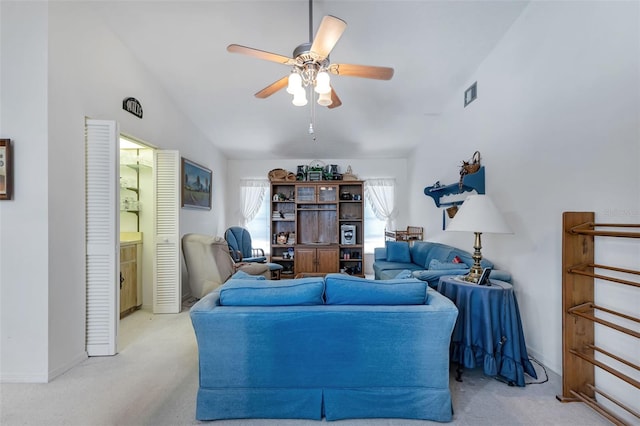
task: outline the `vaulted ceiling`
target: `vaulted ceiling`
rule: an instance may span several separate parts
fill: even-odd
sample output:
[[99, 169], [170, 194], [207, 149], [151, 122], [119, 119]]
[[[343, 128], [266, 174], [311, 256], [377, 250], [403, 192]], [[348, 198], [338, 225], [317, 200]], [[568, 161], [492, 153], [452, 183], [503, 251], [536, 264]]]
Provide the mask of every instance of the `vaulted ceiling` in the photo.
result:
[[[482, 61], [501, 39], [526, 6], [526, 1], [451, 1], [439, 0], [405, 1], [351, 0], [313, 2], [313, 34], [325, 14], [333, 15], [347, 21], [348, 27], [329, 56], [332, 62], [394, 67], [394, 79], [384, 81], [332, 75], [332, 84], [342, 101], [342, 106], [333, 109], [292, 106], [291, 95], [282, 90], [266, 99], [254, 98], [256, 92], [289, 73], [288, 66], [227, 52], [226, 46], [235, 43], [291, 57], [294, 47], [309, 40], [309, 2], [305, 0], [273, 1], [206, 1], [121, 1], [95, 3], [95, 8], [110, 28], [157, 79], [176, 104], [228, 158], [402, 158], [408, 156], [416, 145], [424, 143], [430, 126], [437, 120], [447, 102], [457, 98], [463, 101], [463, 90]], [[314, 112], [314, 136], [307, 131]]]

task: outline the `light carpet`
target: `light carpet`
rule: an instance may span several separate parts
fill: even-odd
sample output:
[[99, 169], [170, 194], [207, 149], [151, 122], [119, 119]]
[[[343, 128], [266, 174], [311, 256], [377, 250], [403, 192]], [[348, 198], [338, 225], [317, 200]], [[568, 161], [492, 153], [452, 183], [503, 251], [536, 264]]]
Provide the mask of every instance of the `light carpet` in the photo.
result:
[[[292, 425], [313, 426], [323, 422], [338, 426], [410, 426], [440, 424], [435, 422], [398, 419], [361, 419], [330, 422], [303, 420], [277, 420], [256, 419], [201, 422], [195, 420], [195, 403], [198, 384], [198, 363], [195, 337], [186, 306], [182, 313], [174, 315], [154, 315], [145, 311], [138, 311], [121, 320], [119, 342], [120, 353], [112, 357], [92, 357], [47, 384], [1, 384], [0, 389], [0, 424], [4, 426], [77, 426], [138, 425], [171, 426], [208, 424], [219, 426], [259, 426]], [[531, 426], [554, 425], [581, 425], [594, 426], [611, 424], [582, 403], [559, 403], [554, 396], [561, 392], [561, 378], [552, 372], [548, 372], [548, 381], [540, 384], [530, 384], [523, 388], [513, 387], [492, 378], [484, 376], [479, 369], [465, 371], [462, 383], [451, 378], [454, 413], [453, 425], [524, 425]], [[541, 366], [536, 366], [539, 377], [544, 380], [547, 374]]]

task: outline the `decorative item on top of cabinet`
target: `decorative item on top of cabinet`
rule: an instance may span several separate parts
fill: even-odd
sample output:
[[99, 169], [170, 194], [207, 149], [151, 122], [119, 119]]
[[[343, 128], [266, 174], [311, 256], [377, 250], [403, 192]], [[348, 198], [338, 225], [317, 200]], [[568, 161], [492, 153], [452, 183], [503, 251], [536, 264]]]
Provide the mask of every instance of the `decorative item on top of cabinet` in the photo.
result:
[[351, 166], [349, 165], [346, 171], [342, 176], [342, 179], [346, 181], [357, 181], [358, 179], [358, 177], [354, 174], [353, 174]]

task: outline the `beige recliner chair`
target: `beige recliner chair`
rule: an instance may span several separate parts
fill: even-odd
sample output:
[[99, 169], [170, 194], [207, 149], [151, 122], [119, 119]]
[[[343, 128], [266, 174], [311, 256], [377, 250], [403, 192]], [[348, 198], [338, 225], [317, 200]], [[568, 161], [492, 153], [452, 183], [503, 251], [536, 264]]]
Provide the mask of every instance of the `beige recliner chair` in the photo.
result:
[[199, 299], [219, 287], [231, 277], [238, 269], [252, 275], [262, 275], [269, 280], [270, 274], [268, 265], [259, 263], [235, 263], [230, 255], [227, 242], [224, 238], [199, 234], [185, 234], [182, 238], [182, 249], [188, 274], [188, 280], [192, 296]]

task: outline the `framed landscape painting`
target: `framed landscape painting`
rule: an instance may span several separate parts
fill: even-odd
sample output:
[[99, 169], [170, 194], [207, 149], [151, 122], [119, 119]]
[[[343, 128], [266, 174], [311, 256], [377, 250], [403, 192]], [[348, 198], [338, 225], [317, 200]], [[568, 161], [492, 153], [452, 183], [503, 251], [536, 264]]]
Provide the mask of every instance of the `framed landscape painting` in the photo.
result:
[[188, 208], [203, 209], [211, 210], [212, 206], [212, 171], [205, 167], [184, 158], [182, 158], [182, 165], [181, 169], [182, 173], [182, 207]]
[[9, 139], [0, 139], [0, 200], [10, 200], [12, 197], [13, 182], [12, 167], [11, 144]]

